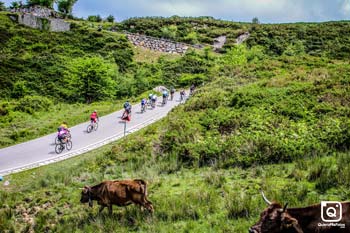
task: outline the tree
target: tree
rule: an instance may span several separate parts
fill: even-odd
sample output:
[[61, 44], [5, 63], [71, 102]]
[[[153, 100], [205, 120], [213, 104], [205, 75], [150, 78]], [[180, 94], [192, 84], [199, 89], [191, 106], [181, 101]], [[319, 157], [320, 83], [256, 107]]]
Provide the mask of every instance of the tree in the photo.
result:
[[57, 3], [58, 11], [66, 15], [72, 15], [72, 11], [74, 4], [78, 1], [76, 0], [58, 0]]
[[188, 33], [184, 38], [184, 41], [191, 44], [195, 44], [198, 43], [198, 38], [197, 33], [193, 31], [193, 32]]
[[289, 56], [297, 56], [305, 54], [305, 49], [304, 45], [302, 41], [298, 40], [291, 44], [287, 46], [287, 47], [283, 53], [284, 55]]
[[221, 62], [225, 65], [234, 66], [238, 66], [242, 65], [247, 64], [248, 61], [247, 56], [247, 50], [246, 46], [241, 44], [242, 45], [237, 45], [232, 48], [229, 50], [227, 52], [222, 58], [221, 56]]
[[31, 6], [38, 5], [45, 7], [47, 7], [53, 9], [53, 5], [55, 1], [56, 0], [27, 0], [27, 5]]
[[17, 1], [13, 1], [15, 2], [11, 2], [11, 4], [10, 8], [13, 9], [18, 9], [20, 7], [20, 3]]
[[91, 22], [101, 22], [102, 20], [101, 16], [99, 15], [92, 15], [88, 16], [87, 20]]
[[6, 10], [5, 3], [1, 1], [0, 2], [0, 11], [5, 11]]
[[255, 24], [259, 24], [260, 23], [258, 18], [256, 17], [255, 16], [252, 20], [252, 23]]
[[166, 38], [173, 39], [177, 38], [176, 37], [177, 31], [177, 26], [175, 25], [169, 25], [171, 26], [161, 28], [162, 36]]
[[107, 21], [113, 23], [115, 19], [113, 15], [109, 15], [106, 19]]
[[83, 101], [89, 103], [94, 101], [103, 100], [114, 96], [116, 88], [116, 83], [115, 79], [117, 74], [115, 65], [107, 62], [103, 58], [99, 56], [93, 57], [83, 57], [75, 59], [71, 61], [65, 74], [63, 80], [63, 84], [62, 95], [71, 101]]

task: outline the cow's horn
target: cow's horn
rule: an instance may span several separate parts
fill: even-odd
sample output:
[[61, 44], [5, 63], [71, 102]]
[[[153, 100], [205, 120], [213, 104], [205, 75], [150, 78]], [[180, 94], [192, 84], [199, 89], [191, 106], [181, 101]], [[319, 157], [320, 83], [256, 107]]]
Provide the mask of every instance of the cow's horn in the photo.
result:
[[271, 205], [271, 202], [267, 199], [262, 190], [260, 191], [265, 202], [269, 205]]
[[286, 212], [285, 211], [288, 205], [288, 201], [284, 206], [282, 212]]

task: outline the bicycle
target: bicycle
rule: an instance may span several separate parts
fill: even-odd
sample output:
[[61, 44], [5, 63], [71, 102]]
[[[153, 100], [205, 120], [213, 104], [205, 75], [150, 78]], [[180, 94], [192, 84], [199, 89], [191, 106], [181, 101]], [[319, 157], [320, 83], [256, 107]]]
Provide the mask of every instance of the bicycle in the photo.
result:
[[[60, 143], [60, 139], [59, 141], [58, 134], [55, 139], [55, 145], [61, 144]], [[71, 139], [72, 137], [70, 133], [71, 132], [68, 132], [66, 133], [67, 137]]]
[[93, 131], [93, 130], [96, 131], [97, 131], [98, 127], [98, 122], [96, 121], [97, 122], [92, 121], [87, 127], [87, 133], [89, 133]]
[[162, 105], [165, 105], [167, 102], [167, 96], [163, 97]]
[[144, 105], [141, 105], [141, 113], [147, 112], [146, 111], [146, 104], [142, 104]]
[[180, 94], [180, 103], [184, 102], [185, 100], [185, 94]]
[[55, 151], [58, 155], [59, 154], [64, 150], [65, 147], [68, 151], [72, 149], [72, 142], [70, 137], [67, 136], [65, 137], [66, 141], [60, 140], [59, 139], [60, 143], [55, 146]]
[[153, 109], [156, 107], [156, 100], [154, 98], [151, 103], [152, 110]]

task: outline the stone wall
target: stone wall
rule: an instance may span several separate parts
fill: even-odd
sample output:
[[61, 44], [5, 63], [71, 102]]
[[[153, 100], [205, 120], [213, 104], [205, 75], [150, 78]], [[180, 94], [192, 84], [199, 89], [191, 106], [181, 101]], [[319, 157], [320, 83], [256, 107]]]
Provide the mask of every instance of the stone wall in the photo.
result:
[[70, 23], [66, 22], [65, 21], [61, 19], [57, 19], [53, 18], [54, 19], [49, 19], [50, 23], [50, 29], [48, 30], [56, 32], [62, 32], [69, 31], [70, 29]]
[[182, 43], [178, 43], [173, 41], [151, 37], [143, 35], [137, 34], [126, 33], [129, 40], [133, 45], [157, 51], [169, 53], [173, 53], [184, 54], [190, 46], [186, 44]]
[[58, 13], [50, 9], [37, 6], [33, 7], [27, 8], [21, 8], [11, 11], [14, 12], [19, 13], [18, 19], [18, 23], [34, 28], [42, 30], [47, 30], [51, 31], [60, 32], [69, 31], [70, 29], [70, 23], [64, 21], [63, 19], [59, 18], [59, 17]]

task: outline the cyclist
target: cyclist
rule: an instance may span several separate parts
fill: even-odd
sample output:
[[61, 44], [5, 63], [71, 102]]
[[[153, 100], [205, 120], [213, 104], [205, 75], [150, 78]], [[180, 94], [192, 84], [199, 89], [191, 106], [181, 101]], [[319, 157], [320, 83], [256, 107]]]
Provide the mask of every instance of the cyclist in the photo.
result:
[[141, 112], [145, 112], [146, 108], [147, 100], [148, 99], [144, 98], [141, 100]]
[[193, 83], [190, 88], [190, 95], [192, 95], [195, 89], [195, 85]]
[[131, 113], [131, 109], [132, 107], [130, 103], [128, 102], [130, 101], [126, 101], [124, 104], [124, 108], [127, 113], [130, 114]]
[[97, 110], [94, 110], [91, 114], [90, 116], [91, 124], [94, 123], [96, 123], [97, 120], [99, 120], [99, 117], [97, 113]]
[[125, 110], [122, 117], [123, 120], [127, 120], [130, 121], [131, 109], [132, 107], [130, 103], [128, 102], [130, 101], [126, 101], [124, 104], [124, 108]]
[[162, 94], [163, 100], [163, 105], [165, 105], [167, 101], [168, 94], [167, 90], [163, 90]]
[[62, 142], [66, 142], [67, 140], [67, 136], [70, 131], [68, 128], [67, 124], [68, 123], [64, 121], [58, 128], [58, 139]]
[[153, 95], [151, 92], [148, 97], [148, 103], [147, 101], [149, 107], [150, 106], [151, 106], [152, 101], [152, 97]]
[[171, 101], [172, 101], [174, 96], [175, 90], [175, 88], [173, 87], [171, 87], [170, 92], [171, 97]]
[[180, 92], [180, 101], [183, 101], [185, 97], [186, 94], [184, 89], [183, 88]]
[[151, 100], [152, 105], [151, 103], [153, 109], [154, 108], [155, 108], [156, 103], [157, 99], [157, 95], [155, 94], [153, 94]]

